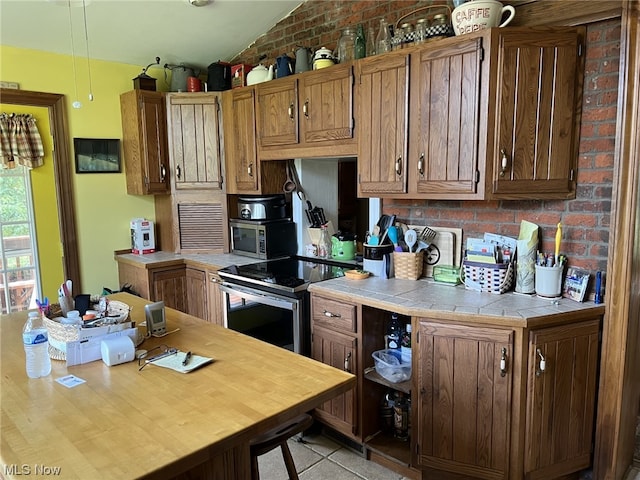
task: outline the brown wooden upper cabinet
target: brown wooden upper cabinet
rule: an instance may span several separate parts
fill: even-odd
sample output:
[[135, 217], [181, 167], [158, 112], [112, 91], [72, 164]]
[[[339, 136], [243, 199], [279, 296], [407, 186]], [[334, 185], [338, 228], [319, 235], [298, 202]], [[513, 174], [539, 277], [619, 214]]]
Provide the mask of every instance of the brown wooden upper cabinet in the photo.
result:
[[364, 59], [356, 63], [357, 118], [360, 122], [358, 148], [359, 196], [397, 196], [401, 194], [414, 198], [459, 199], [574, 198], [584, 61], [584, 28], [495, 28], [494, 29], [436, 41], [383, 55]]
[[357, 147], [354, 131], [354, 76], [352, 63], [346, 63], [328, 68], [286, 77], [256, 85], [256, 98], [258, 150], [260, 160], [268, 160], [318, 156], [355, 156]]
[[223, 186], [222, 167], [220, 101], [220, 93], [169, 93], [167, 97], [168, 121], [170, 128], [169, 142], [170, 152], [172, 185], [175, 190], [192, 189], [206, 189], [221, 190]]
[[255, 87], [246, 87], [223, 92], [223, 108], [225, 155], [227, 178], [227, 193], [259, 193], [258, 173], [255, 125], [256, 125], [255, 112]]
[[127, 193], [136, 195], [151, 194], [164, 194], [170, 191], [168, 170], [169, 160], [167, 141], [167, 127], [165, 99], [164, 93], [160, 92], [140, 90], [133, 90], [120, 95], [123, 144], [123, 148], [127, 187]]

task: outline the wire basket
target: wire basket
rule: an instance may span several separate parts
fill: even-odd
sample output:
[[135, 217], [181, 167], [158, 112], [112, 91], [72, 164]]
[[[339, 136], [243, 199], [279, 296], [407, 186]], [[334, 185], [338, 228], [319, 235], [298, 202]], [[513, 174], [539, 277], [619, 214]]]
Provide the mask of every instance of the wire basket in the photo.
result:
[[416, 280], [421, 277], [423, 269], [423, 251], [414, 253], [412, 252], [393, 252], [394, 270], [394, 275], [396, 278], [405, 279]]
[[514, 270], [513, 263], [503, 264], [488, 264], [464, 260], [461, 272], [463, 281], [467, 289], [483, 292], [501, 294], [510, 290], [513, 284], [514, 278]]

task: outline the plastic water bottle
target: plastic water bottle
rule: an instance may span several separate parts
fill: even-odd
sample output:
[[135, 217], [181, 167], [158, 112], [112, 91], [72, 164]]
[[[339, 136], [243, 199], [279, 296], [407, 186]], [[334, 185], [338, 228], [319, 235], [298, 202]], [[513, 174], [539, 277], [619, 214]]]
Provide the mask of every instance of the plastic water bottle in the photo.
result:
[[37, 312], [30, 312], [23, 329], [23, 340], [26, 357], [26, 373], [29, 378], [37, 378], [49, 375], [51, 371], [51, 363], [48, 351], [48, 332], [42, 321], [41, 315]]

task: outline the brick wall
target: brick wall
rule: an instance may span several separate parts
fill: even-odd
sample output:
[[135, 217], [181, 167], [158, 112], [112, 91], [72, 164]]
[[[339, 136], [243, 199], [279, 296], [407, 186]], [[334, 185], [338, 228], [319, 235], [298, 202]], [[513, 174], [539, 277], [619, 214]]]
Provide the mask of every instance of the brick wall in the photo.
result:
[[[593, 270], [606, 270], [612, 191], [619, 56], [620, 24], [618, 19], [588, 25], [583, 107], [579, 159], [577, 199], [568, 201], [510, 201], [488, 202], [458, 201], [384, 200], [384, 213], [395, 213], [400, 221], [413, 224], [426, 224], [464, 228], [464, 237], [482, 235], [485, 231], [518, 237], [521, 220], [527, 220], [541, 226], [541, 250], [553, 251], [557, 222], [564, 225], [562, 250], [569, 258], [569, 264]], [[431, 2], [397, 1], [344, 1], [308, 0], [233, 60], [256, 64], [260, 55], [267, 55], [267, 63], [282, 53], [291, 53], [296, 45], [335, 48], [341, 29], [359, 23], [374, 27], [376, 32], [381, 17], [393, 23], [402, 15]]]

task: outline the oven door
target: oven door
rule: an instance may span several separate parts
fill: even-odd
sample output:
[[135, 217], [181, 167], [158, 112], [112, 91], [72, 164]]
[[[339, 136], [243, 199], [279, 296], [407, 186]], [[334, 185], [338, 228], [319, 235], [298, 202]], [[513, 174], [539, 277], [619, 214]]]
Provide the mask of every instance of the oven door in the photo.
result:
[[228, 328], [304, 355], [309, 355], [309, 342], [305, 338], [310, 335], [307, 295], [307, 291], [295, 298], [264, 291], [253, 287], [224, 282], [220, 287], [224, 295], [225, 304], [224, 315], [224, 326]]

